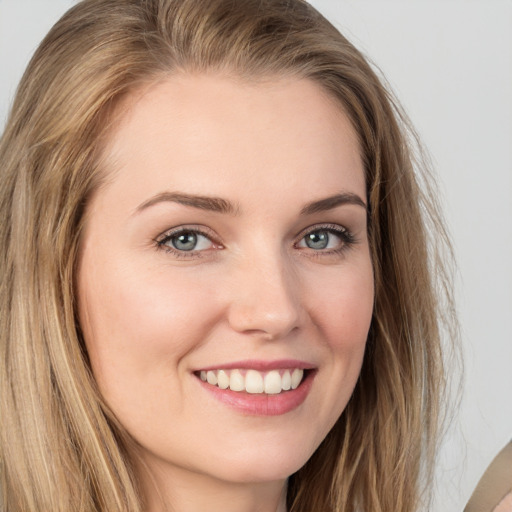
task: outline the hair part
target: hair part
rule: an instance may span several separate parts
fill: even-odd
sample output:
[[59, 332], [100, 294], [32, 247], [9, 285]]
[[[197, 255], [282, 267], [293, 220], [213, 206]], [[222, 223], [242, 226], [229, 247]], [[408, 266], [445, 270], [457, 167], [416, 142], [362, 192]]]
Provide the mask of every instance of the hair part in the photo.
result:
[[1, 476], [3, 511], [140, 511], [143, 505], [129, 454], [130, 439], [103, 401], [92, 376], [77, 319], [75, 293], [76, 267], [88, 199], [106, 178], [100, 157], [118, 118], [120, 101], [139, 87], [175, 73], [226, 73], [234, 79], [262, 80], [286, 75], [313, 80], [335, 98], [350, 118], [358, 136], [365, 167], [369, 206], [369, 233], [375, 277], [375, 308], [362, 370], [352, 398], [338, 422], [306, 465], [290, 478], [287, 498], [290, 512], [333, 511], [413, 512], [430, 483], [440, 417], [440, 400], [445, 385], [440, 330], [444, 319], [450, 335], [456, 336], [449, 277], [443, 258], [449, 245], [429, 183], [428, 170], [421, 159], [416, 163], [409, 147], [416, 142], [409, 123], [366, 59], [324, 18], [303, 0], [85, 0], [76, 5], [56, 24], [38, 48], [20, 84], [0, 146], [0, 235], [1, 251], [0, 353], [5, 371], [1, 373], [0, 406], [3, 412], [0, 426]]

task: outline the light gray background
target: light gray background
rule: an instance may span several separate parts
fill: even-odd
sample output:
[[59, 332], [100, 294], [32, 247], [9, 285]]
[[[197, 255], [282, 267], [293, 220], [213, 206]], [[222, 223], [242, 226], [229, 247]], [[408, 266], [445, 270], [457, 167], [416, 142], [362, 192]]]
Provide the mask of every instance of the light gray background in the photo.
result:
[[[464, 396], [445, 443], [438, 471], [437, 499], [433, 510], [439, 512], [461, 511], [480, 475], [493, 456], [512, 436], [512, 192], [512, 0], [312, 0], [314, 4], [381, 68], [405, 107], [430, 151], [439, 176], [440, 187], [459, 265], [457, 292], [462, 327], [465, 368]], [[22, 73], [35, 47], [53, 23], [73, 2], [69, 0], [0, 0], [0, 128], [4, 123], [10, 102]]]

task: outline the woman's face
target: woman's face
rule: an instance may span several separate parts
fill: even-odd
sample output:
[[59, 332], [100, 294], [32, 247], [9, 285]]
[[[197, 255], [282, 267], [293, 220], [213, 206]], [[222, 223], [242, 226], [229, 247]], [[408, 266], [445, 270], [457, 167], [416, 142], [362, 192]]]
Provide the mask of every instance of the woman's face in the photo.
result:
[[358, 142], [352, 126], [336, 102], [309, 80], [290, 79], [250, 84], [211, 75], [182, 75], [154, 84], [130, 98], [104, 155], [109, 178], [90, 200], [82, 242], [78, 281], [80, 321], [95, 378], [108, 405], [138, 444], [147, 466], [175, 476], [193, 475], [231, 482], [282, 481], [306, 462], [344, 410], [360, 372], [373, 307], [373, 277], [367, 236], [365, 180]]

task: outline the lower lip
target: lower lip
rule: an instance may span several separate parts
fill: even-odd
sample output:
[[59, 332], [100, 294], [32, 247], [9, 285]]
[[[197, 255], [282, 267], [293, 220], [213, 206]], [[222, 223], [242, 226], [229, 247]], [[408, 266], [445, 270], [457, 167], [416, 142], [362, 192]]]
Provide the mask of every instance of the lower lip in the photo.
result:
[[209, 384], [197, 379], [204, 389], [213, 395], [216, 399], [241, 412], [249, 415], [262, 416], [275, 416], [287, 413], [299, 407], [305, 400], [311, 388], [316, 372], [312, 371], [308, 371], [305, 377], [299, 386], [294, 390], [285, 391], [278, 394], [252, 394], [245, 392], [237, 392], [227, 389], [220, 389], [219, 387]]

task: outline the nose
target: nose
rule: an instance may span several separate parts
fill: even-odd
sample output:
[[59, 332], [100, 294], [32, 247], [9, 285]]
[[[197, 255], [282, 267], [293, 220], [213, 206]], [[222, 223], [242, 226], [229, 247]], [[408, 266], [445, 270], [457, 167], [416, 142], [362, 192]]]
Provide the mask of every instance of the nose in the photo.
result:
[[268, 340], [274, 340], [283, 338], [300, 326], [304, 314], [300, 291], [300, 282], [297, 274], [286, 261], [285, 257], [277, 256], [258, 257], [254, 255], [239, 267], [234, 273], [231, 285], [232, 294], [228, 314], [228, 320], [231, 328], [240, 333], [249, 334]]

